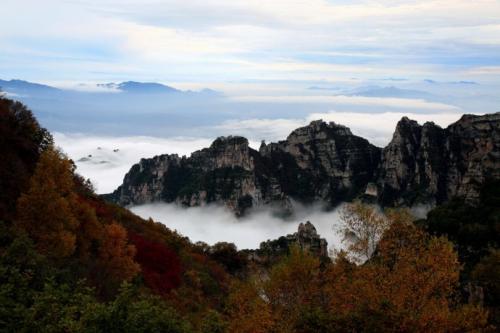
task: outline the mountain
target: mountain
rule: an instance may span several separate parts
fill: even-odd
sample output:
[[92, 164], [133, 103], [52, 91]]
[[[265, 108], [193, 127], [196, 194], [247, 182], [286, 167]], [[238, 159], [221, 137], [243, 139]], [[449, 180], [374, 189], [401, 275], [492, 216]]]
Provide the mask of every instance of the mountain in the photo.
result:
[[345, 93], [340, 94], [342, 95], [351, 96], [376, 97], [380, 97], [384, 98], [391, 97], [399, 98], [420, 99], [426, 99], [428, 100], [437, 98], [432, 94], [424, 91], [398, 88], [393, 86], [379, 87], [381, 86], [364, 86]]
[[381, 203], [394, 205], [421, 202], [434, 204], [444, 202], [456, 196], [463, 197], [468, 202], [478, 202], [480, 186], [490, 179], [500, 179], [500, 113], [495, 113], [482, 116], [464, 115], [460, 120], [444, 129], [430, 122], [420, 126], [417, 122], [404, 118], [399, 122], [392, 139], [388, 146], [384, 148], [379, 173], [378, 184], [381, 191], [380, 197]]
[[292, 199], [305, 203], [320, 201], [332, 206], [339, 202], [352, 199], [362, 195], [375, 196], [380, 203], [390, 206], [442, 203], [458, 195], [472, 203], [478, 199], [480, 186], [490, 179], [500, 179], [500, 113], [482, 116], [465, 115], [457, 122], [444, 129], [432, 123], [421, 125], [405, 117], [398, 124], [391, 142], [383, 149], [376, 147], [363, 138], [353, 135], [347, 127], [332, 122], [314, 121], [307, 126], [296, 129], [283, 141], [268, 144], [262, 143], [258, 152], [248, 146], [248, 140], [242, 137], [221, 137], [215, 140], [210, 147], [193, 153], [190, 157], [174, 155], [162, 155], [149, 159], [143, 159], [126, 174], [123, 184], [107, 198], [122, 205], [140, 204], [158, 201], [173, 202], [187, 206], [196, 206], [214, 202], [223, 204], [240, 216], [249, 208], [270, 205], [282, 212], [290, 212]]
[[188, 206], [196, 206], [211, 202], [223, 203], [239, 215], [249, 208], [270, 204], [285, 212], [290, 209], [292, 199], [308, 202], [322, 200], [332, 204], [356, 196], [374, 175], [380, 156], [381, 150], [362, 138], [353, 135], [348, 128], [336, 124], [317, 121], [291, 132], [286, 141], [268, 144], [262, 143], [259, 152], [249, 147], [248, 140], [242, 137], [221, 137], [215, 140], [210, 147], [193, 153], [190, 157], [171, 155], [163, 155], [148, 159], [143, 159], [126, 174], [124, 182], [109, 198], [123, 205], [144, 203], [158, 201], [175, 202]]
[[132, 93], [153, 93], [157, 94], [168, 93], [181, 93], [182, 91], [176, 89], [159, 83], [150, 82], [146, 82], [126, 81], [128, 82], [117, 83], [97, 84], [98, 87], [100, 87], [119, 90], [123, 92]]
[[0, 89], [13, 95], [18, 95], [20, 96], [34, 94], [51, 94], [61, 92], [61, 90], [50, 86], [21, 80], [8, 80], [10, 81], [0, 79]]
[[6, 96], [17, 100], [30, 107], [37, 118], [45, 127], [54, 132], [81, 132], [105, 135], [139, 135], [160, 136], [167, 132], [174, 136], [195, 136], [193, 125], [201, 126], [212, 125], [221, 122], [227, 115], [224, 108], [228, 108], [221, 93], [209, 89], [191, 90], [179, 90], [163, 84], [129, 81], [124, 82], [96, 84], [91, 83], [79, 84], [72, 87], [58, 89], [50, 86], [16, 80], [0, 81], [0, 90], [5, 92]]

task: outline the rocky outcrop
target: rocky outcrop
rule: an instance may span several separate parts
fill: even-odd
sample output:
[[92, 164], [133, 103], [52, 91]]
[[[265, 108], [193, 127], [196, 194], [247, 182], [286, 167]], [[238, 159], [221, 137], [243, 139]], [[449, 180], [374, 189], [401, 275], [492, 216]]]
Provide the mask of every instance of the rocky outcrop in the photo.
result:
[[276, 256], [286, 254], [292, 246], [296, 246], [302, 250], [308, 251], [312, 254], [319, 257], [328, 257], [328, 245], [327, 241], [319, 236], [314, 225], [308, 221], [305, 223], [300, 223], [297, 232], [279, 238], [275, 240], [268, 240], [261, 243], [259, 249], [255, 253], [260, 256]]
[[175, 202], [187, 206], [197, 206], [213, 202], [223, 204], [240, 216], [248, 208], [270, 204], [285, 213], [290, 212], [291, 200], [306, 202], [323, 201], [332, 204], [355, 197], [360, 191], [364, 191], [365, 184], [375, 175], [381, 150], [362, 138], [353, 135], [348, 128], [337, 124], [315, 121], [309, 125], [298, 129], [291, 133], [287, 140], [267, 145], [263, 143], [259, 151], [249, 148], [247, 139], [240, 137], [221, 137], [214, 141], [210, 147], [193, 153], [190, 157], [171, 155], [163, 155], [148, 159], [143, 159], [128, 172], [122, 185], [108, 198], [122, 205], [139, 204], [158, 201]]
[[361, 137], [353, 135], [347, 127], [333, 123], [314, 121], [307, 126], [296, 129], [283, 141], [261, 145], [259, 151], [250, 148], [246, 139], [242, 137], [220, 137], [209, 147], [193, 153], [190, 157], [174, 155], [163, 155], [148, 159], [143, 159], [128, 172], [122, 185], [107, 198], [122, 205], [149, 203], [158, 201], [173, 202], [187, 206], [196, 206], [211, 203], [223, 204], [240, 216], [249, 208], [270, 205], [285, 213], [290, 212], [292, 200], [307, 202], [321, 201], [333, 206], [338, 202], [360, 197], [380, 202], [384, 205], [438, 204], [458, 195], [473, 203], [478, 199], [480, 186], [490, 179], [500, 179], [500, 113], [481, 116], [465, 115], [457, 122], [444, 129], [431, 122], [421, 125], [405, 117], [398, 123], [391, 142], [383, 149], [377, 148]]
[[386, 205], [411, 205], [421, 203], [439, 204], [454, 197], [462, 197], [468, 202], [472, 204], [478, 200], [481, 186], [489, 179], [500, 179], [500, 113], [481, 116], [465, 115], [457, 122], [444, 129], [432, 123], [428, 122], [421, 126], [414, 121], [404, 118], [399, 122], [392, 139], [388, 146], [384, 148], [378, 176], [379, 196], [380, 201]]
[[194, 152], [190, 157], [174, 155], [162, 155], [149, 159], [143, 159], [126, 174], [123, 184], [111, 195], [111, 199], [122, 205], [150, 203], [158, 201], [175, 202], [187, 206], [197, 206], [212, 202], [224, 203], [227, 207], [239, 214], [252, 205], [253, 201], [260, 202], [262, 197], [255, 172], [255, 158], [259, 158], [257, 152], [249, 147], [247, 139], [240, 137], [230, 137], [216, 139], [210, 147]]
[[307, 126], [295, 130], [283, 141], [261, 146], [259, 152], [269, 163], [271, 171], [279, 180], [285, 192], [295, 198], [310, 200], [321, 200], [333, 204], [357, 196], [374, 176], [379, 162], [381, 150], [360, 137], [353, 135], [347, 127], [333, 123], [326, 123], [322, 121], [313, 121]]

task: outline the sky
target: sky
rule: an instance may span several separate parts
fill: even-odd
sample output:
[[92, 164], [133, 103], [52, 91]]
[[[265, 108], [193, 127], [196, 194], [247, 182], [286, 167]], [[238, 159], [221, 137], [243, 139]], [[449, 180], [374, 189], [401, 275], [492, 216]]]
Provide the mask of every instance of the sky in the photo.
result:
[[427, 79], [444, 82], [475, 81], [485, 84], [498, 83], [500, 74], [500, 0], [438, 0], [378, 1], [276, 0], [272, 1], [252, 0], [189, 0], [134, 0], [2, 0], [0, 7], [4, 14], [0, 23], [0, 74], [4, 79], [15, 78], [61, 85], [79, 82], [101, 82], [133, 80], [163, 82], [182, 88], [210, 87], [231, 94], [236, 91], [254, 94], [258, 91], [273, 95], [288, 94], [304, 82], [330, 85], [382, 80], [402, 83], [406, 80], [420, 81]]

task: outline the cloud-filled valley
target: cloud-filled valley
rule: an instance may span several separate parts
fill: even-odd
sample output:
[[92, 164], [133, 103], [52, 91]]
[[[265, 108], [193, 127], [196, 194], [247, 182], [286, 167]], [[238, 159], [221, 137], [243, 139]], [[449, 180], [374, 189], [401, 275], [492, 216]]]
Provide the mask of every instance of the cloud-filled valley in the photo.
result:
[[330, 211], [323, 211], [320, 205], [308, 206], [310, 207], [294, 204], [294, 215], [286, 219], [273, 215], [272, 209], [265, 209], [254, 211], [242, 218], [238, 218], [231, 212], [220, 206], [211, 205], [200, 207], [183, 208], [174, 204], [158, 203], [130, 207], [133, 212], [144, 218], [152, 217], [156, 221], [160, 222], [186, 236], [192, 241], [202, 241], [211, 245], [220, 241], [233, 242], [240, 249], [249, 249], [258, 248], [260, 243], [269, 239], [276, 239], [287, 234], [296, 232], [300, 222], [310, 221], [316, 228], [321, 237], [326, 238], [330, 250], [342, 248], [341, 240], [338, 232], [340, 207]]

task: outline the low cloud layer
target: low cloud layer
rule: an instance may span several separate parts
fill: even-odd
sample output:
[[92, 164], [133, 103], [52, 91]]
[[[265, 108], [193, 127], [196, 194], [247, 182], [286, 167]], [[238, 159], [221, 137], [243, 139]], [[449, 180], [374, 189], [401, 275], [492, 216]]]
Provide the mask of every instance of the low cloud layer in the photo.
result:
[[294, 216], [286, 220], [274, 215], [271, 210], [262, 210], [254, 212], [243, 218], [238, 219], [231, 212], [220, 206], [212, 206], [183, 208], [173, 204], [157, 203], [131, 207], [133, 212], [144, 218], [152, 217], [156, 221], [160, 222], [186, 236], [193, 242], [202, 241], [211, 244], [222, 241], [232, 242], [236, 244], [239, 249], [249, 249], [258, 248], [260, 243], [269, 239], [276, 239], [287, 234], [296, 232], [300, 222], [310, 221], [316, 228], [320, 236], [327, 239], [329, 249], [340, 249], [341, 241], [337, 231], [340, 223], [339, 212], [340, 208], [327, 212], [322, 210], [318, 205], [307, 207], [296, 205]]
[[141, 158], [149, 158], [159, 154], [174, 153], [181, 155], [188, 155], [193, 151], [209, 146], [212, 140], [200, 138], [168, 138], [146, 137], [110, 137], [55, 133], [54, 137], [57, 145], [71, 158], [75, 161], [78, 173], [92, 181], [98, 193], [110, 193], [121, 184], [124, 176], [134, 163], [138, 163]]

